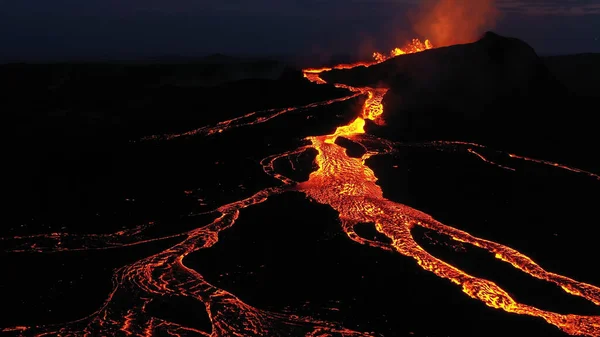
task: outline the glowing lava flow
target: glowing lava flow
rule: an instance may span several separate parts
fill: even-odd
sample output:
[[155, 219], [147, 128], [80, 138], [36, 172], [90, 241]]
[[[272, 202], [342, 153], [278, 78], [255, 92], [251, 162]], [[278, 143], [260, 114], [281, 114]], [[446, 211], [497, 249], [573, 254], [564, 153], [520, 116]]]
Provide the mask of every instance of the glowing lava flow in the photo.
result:
[[433, 48], [433, 46], [429, 40], [422, 42], [418, 39], [413, 39], [409, 44], [402, 48], [395, 48], [390, 52], [389, 57], [376, 51], [373, 55], [373, 58], [378, 62], [382, 62], [388, 59], [393, 57], [407, 54], [414, 53]]
[[[305, 192], [309, 197], [338, 211], [342, 226], [350, 238], [361, 243], [369, 243], [357, 236], [353, 229], [354, 225], [361, 223], [373, 223], [378, 231], [392, 240], [390, 248], [381, 243], [375, 244], [384, 248], [392, 249], [404, 255], [414, 258], [421, 267], [460, 286], [467, 295], [484, 303], [488, 306], [514, 313], [540, 317], [569, 334], [577, 335], [600, 336], [600, 316], [565, 315], [546, 311], [527, 305], [516, 302], [506, 291], [491, 281], [475, 277], [433, 256], [417, 244], [411, 233], [413, 226], [420, 226], [449, 236], [457, 241], [471, 244], [489, 251], [497, 258], [536, 278], [554, 283], [571, 295], [580, 296], [600, 306], [600, 288], [565, 277], [545, 270], [528, 257], [509, 247], [473, 236], [466, 232], [444, 225], [426, 214], [407, 206], [384, 199], [382, 190], [376, 183], [377, 179], [373, 171], [364, 164], [366, 159], [378, 153], [367, 153], [361, 158], [348, 157], [344, 148], [335, 144], [336, 137], [343, 136], [351, 138], [364, 132], [365, 119], [376, 120], [383, 112], [380, 92], [370, 88], [355, 89], [369, 94], [362, 115], [349, 125], [338, 128], [334, 134], [308, 138], [318, 152], [316, 160], [320, 168], [311, 174], [309, 180], [298, 185], [298, 190]], [[537, 160], [510, 154], [509, 157], [545, 164], [598, 178], [595, 174], [554, 163]], [[470, 148], [469, 151], [487, 162], [495, 164]], [[310, 70], [316, 83], [323, 83], [322, 79], [315, 75], [316, 71]], [[475, 147], [483, 147], [476, 144], [469, 144]]]
[[[202, 275], [184, 265], [184, 258], [195, 251], [213, 246], [218, 243], [220, 232], [234, 225], [242, 209], [261, 203], [274, 195], [293, 190], [304, 192], [309, 197], [338, 211], [343, 230], [354, 241], [392, 251], [414, 258], [419, 266], [458, 285], [469, 296], [491, 307], [514, 313], [539, 317], [572, 335], [600, 336], [600, 316], [562, 315], [516, 302], [507, 292], [491, 281], [475, 277], [433, 256], [419, 246], [412, 236], [411, 229], [420, 226], [451, 237], [458, 242], [468, 243], [486, 250], [497, 258], [534, 277], [560, 286], [567, 293], [587, 299], [600, 306], [600, 288], [546, 271], [528, 257], [513, 249], [442, 224], [426, 214], [407, 206], [385, 199], [374, 172], [364, 162], [371, 156], [382, 153], [372, 150], [360, 158], [348, 157], [345, 149], [335, 143], [336, 137], [344, 136], [359, 142], [363, 141], [365, 120], [379, 121], [383, 110], [381, 102], [387, 89], [357, 88], [339, 85], [353, 91], [352, 95], [343, 98], [296, 107], [258, 112], [181, 134], [157, 136], [152, 139], [166, 140], [187, 135], [210, 136], [235, 128], [264, 122], [290, 111], [328, 105], [363, 94], [367, 96], [361, 115], [348, 125], [339, 127], [333, 134], [309, 137], [310, 145], [265, 158], [260, 163], [265, 173], [281, 181], [281, 186], [264, 189], [245, 199], [221, 206], [214, 212], [219, 215], [214, 221], [168, 238], [180, 238], [180, 242], [163, 251], [122, 267], [115, 271], [113, 278], [113, 289], [102, 306], [97, 311], [77, 321], [47, 326], [6, 328], [0, 331], [27, 336], [107, 336], [120, 335], [143, 336], [165, 335], [176, 336], [370, 336], [371, 334], [349, 330], [337, 324], [294, 315], [275, 313], [253, 307], [243, 302], [234, 295], [209, 283]], [[24, 236], [0, 239], [5, 251], [20, 252], [51, 252], [99, 249], [110, 249], [164, 239], [146, 237], [147, 226], [140, 227], [107, 235], [71, 235], [55, 233], [46, 235]], [[212, 332], [202, 331], [152, 316], [147, 308], [153, 301], [178, 296], [190, 298], [205, 307], [212, 324]], [[316, 162], [319, 167], [305, 182], [299, 183], [275, 171], [275, 160], [297, 155], [311, 148], [317, 150]], [[378, 231], [392, 240], [390, 244], [367, 240], [356, 234], [353, 227], [359, 223], [373, 223]], [[439, 142], [430, 146], [463, 146], [484, 161], [494, 164], [474, 150], [482, 145], [456, 142]], [[557, 164], [513, 155], [509, 156], [514, 159], [525, 160], [582, 173], [600, 179], [598, 175]], [[307, 69], [304, 76], [316, 83], [325, 83], [318, 75], [328, 69]], [[384, 140], [370, 139], [388, 150], [393, 144]], [[431, 47], [427, 42], [421, 47], [406, 52], [417, 51]]]

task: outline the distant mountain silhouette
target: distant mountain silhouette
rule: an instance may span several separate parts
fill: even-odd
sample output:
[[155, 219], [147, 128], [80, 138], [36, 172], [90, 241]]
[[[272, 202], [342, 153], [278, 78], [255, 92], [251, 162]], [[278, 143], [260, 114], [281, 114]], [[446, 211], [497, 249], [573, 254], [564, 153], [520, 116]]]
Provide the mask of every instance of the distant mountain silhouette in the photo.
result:
[[237, 62], [241, 61], [241, 58], [223, 54], [219, 53], [216, 53], [200, 58], [199, 61], [206, 62], [226, 63], [233, 62]]

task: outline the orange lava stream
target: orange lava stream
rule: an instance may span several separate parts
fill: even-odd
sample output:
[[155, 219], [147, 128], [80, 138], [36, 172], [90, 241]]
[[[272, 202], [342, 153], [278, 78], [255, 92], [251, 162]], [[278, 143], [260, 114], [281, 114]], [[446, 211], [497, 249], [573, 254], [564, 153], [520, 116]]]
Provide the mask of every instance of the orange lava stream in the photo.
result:
[[418, 39], [413, 39], [411, 42], [402, 48], [395, 48], [390, 52], [389, 56], [376, 52], [373, 54], [373, 58], [378, 62], [382, 62], [392, 57], [413, 53], [414, 53], [433, 48], [433, 46], [429, 40], [422, 42]]
[[[210, 126], [179, 134], [154, 136], [149, 139], [165, 140], [192, 135], [212, 136], [233, 128], [262, 123], [287, 112], [326, 105], [333, 106], [338, 102], [362, 95], [368, 96], [359, 117], [347, 125], [338, 127], [333, 134], [309, 137], [310, 145], [264, 158], [260, 163], [265, 173], [281, 181], [282, 186], [263, 189], [244, 199], [224, 205], [214, 211], [219, 216], [213, 221], [182, 233], [160, 238], [147, 237], [146, 230], [157, 224], [151, 223], [111, 234], [85, 235], [52, 234], [0, 238], [4, 250], [11, 252], [55, 252], [117, 248], [169, 238], [181, 238], [178, 243], [160, 252], [117, 269], [113, 276], [113, 289], [98, 310], [76, 321], [52, 325], [27, 327], [21, 326], [0, 329], [0, 332], [13, 333], [23, 336], [216, 336], [370, 336], [374, 334], [349, 330], [337, 324], [304, 317], [267, 311], [248, 305], [232, 294], [211, 284], [198, 272], [184, 265], [185, 257], [194, 252], [217, 244], [220, 232], [234, 225], [243, 209], [263, 202], [274, 195], [293, 190], [304, 192], [307, 196], [338, 211], [344, 232], [354, 241], [414, 258], [419, 266], [458, 285], [469, 296], [491, 307], [513, 313], [539, 317], [572, 335], [600, 336], [600, 316], [565, 315], [546, 311], [517, 302], [504, 290], [493, 282], [473, 276], [429, 254], [412, 238], [411, 229], [420, 226], [451, 237], [458, 242], [468, 243], [486, 250], [499, 259], [536, 278], [554, 283], [570, 294], [584, 298], [600, 306], [600, 288], [547, 271], [528, 257], [509, 247], [473, 236], [466, 232], [444, 225], [423, 212], [384, 198], [373, 170], [364, 164], [366, 159], [381, 152], [372, 150], [360, 158], [348, 157], [344, 148], [334, 142], [341, 136], [362, 142], [366, 120], [380, 122], [383, 111], [382, 100], [387, 89], [358, 88], [337, 84], [353, 92], [347, 97], [296, 107], [255, 112]], [[202, 331], [152, 316], [147, 307], [155, 300], [178, 296], [191, 298], [205, 307], [212, 324], [212, 331]], [[274, 163], [280, 159], [288, 159], [312, 148], [317, 150], [316, 161], [319, 167], [306, 182], [298, 183], [276, 171]], [[391, 244], [363, 239], [352, 228], [359, 223], [374, 223], [377, 230], [392, 240]], [[474, 150], [482, 145], [457, 142], [436, 142], [432, 146], [466, 146], [471, 153], [488, 163], [498, 165]], [[600, 178], [596, 174], [553, 163], [510, 154], [511, 158], [526, 160]], [[318, 75], [328, 69], [307, 69], [304, 76], [315, 83], [325, 83]], [[414, 52], [430, 48], [428, 41], [421, 46], [415, 42], [402, 52]], [[393, 143], [375, 139], [386, 149]], [[361, 64], [366, 66], [380, 61], [377, 57], [375, 62]], [[348, 68], [356, 65], [341, 65]]]
[[[318, 152], [316, 160], [320, 168], [311, 174], [309, 180], [298, 185], [298, 189], [319, 203], [326, 204], [338, 211], [342, 226], [350, 238], [359, 242], [394, 250], [401, 254], [414, 258], [421, 267], [460, 286], [467, 295], [484, 303], [488, 306], [513, 313], [540, 317], [571, 335], [600, 336], [600, 316], [565, 315], [547, 311], [517, 302], [504, 290], [493, 282], [473, 276], [433, 256], [416, 243], [411, 233], [411, 227], [421, 226], [451, 237], [457, 241], [471, 244], [489, 251], [497, 258], [536, 278], [554, 283], [570, 294], [584, 298], [600, 306], [600, 288], [595, 286], [574, 280], [545, 270], [528, 257], [509, 247], [473, 236], [467, 232], [442, 224], [430, 216], [408, 206], [393, 202], [384, 198], [382, 190], [376, 183], [377, 179], [373, 171], [365, 164], [365, 160], [378, 153], [367, 153], [361, 158], [348, 157], [344, 148], [335, 144], [335, 139], [340, 136], [352, 138], [364, 133], [365, 119], [377, 120], [384, 111], [380, 101], [386, 89], [358, 88], [350, 89], [369, 94], [362, 115], [348, 125], [339, 127], [334, 134], [307, 138]], [[373, 223], [378, 231], [392, 240], [391, 248], [381, 243], [367, 242], [361, 238], [352, 230], [357, 223]], [[598, 178], [595, 174], [555, 163], [518, 156], [510, 153], [510, 157], [549, 165]], [[309, 69], [306, 77], [317, 83], [323, 83], [315, 69]], [[467, 150], [486, 162], [511, 170], [515, 170], [488, 160], [473, 149]]]
[[198, 136], [210, 136], [221, 133], [230, 129], [262, 123], [266, 122], [283, 114], [300, 110], [307, 110], [348, 100], [358, 96], [361, 92], [355, 92], [354, 94], [335, 99], [312, 103], [302, 106], [290, 107], [282, 109], [271, 109], [260, 111], [251, 112], [239, 117], [223, 121], [211, 126], [206, 126], [196, 129], [180, 133], [164, 134], [148, 136], [141, 139], [143, 141], [151, 141], [170, 140], [183, 137]]

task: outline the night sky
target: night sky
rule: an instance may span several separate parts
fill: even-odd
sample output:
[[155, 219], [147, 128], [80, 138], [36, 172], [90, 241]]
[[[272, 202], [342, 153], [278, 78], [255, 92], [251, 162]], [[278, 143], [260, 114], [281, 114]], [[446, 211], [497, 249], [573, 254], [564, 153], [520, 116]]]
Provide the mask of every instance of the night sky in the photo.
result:
[[[214, 53], [253, 55], [333, 55], [346, 53], [355, 55], [372, 49], [387, 50], [414, 36], [419, 36], [414, 31], [409, 16], [422, 4], [420, 0], [200, 0], [0, 0], [0, 61], [53, 61], [76, 60], [127, 59], [180, 56], [193, 57]], [[600, 52], [600, 0], [497, 0], [495, 6], [501, 12], [494, 29], [497, 33], [521, 38], [533, 46], [540, 55], [591, 52]], [[456, 0], [460, 3], [480, 0]]]

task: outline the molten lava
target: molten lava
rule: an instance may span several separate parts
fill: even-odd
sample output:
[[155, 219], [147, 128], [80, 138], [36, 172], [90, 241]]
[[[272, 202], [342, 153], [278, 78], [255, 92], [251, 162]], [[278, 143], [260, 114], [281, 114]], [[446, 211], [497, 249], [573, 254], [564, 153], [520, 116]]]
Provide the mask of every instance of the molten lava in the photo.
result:
[[[326, 136], [325, 142], [333, 144], [338, 136], [351, 136], [365, 132], [364, 127], [366, 118], [377, 123], [382, 123], [380, 118], [383, 113], [383, 109], [382, 100], [388, 89], [384, 88], [357, 88], [342, 84], [334, 84], [338, 87], [346, 88], [351, 91], [367, 95], [367, 98], [363, 107], [361, 116], [348, 125], [339, 127], [333, 135]], [[367, 66], [383, 62], [389, 58], [401, 55], [415, 53], [434, 48], [429, 40], [422, 42], [417, 39], [413, 39], [411, 43], [402, 48], [396, 48], [390, 52], [390, 57], [377, 52], [373, 53], [374, 61], [370, 62], [360, 62], [352, 64], [343, 64], [335, 66], [332, 68], [309, 68], [304, 70], [304, 77], [315, 83], [320, 84], [326, 83], [319, 75], [320, 73], [334, 69], [348, 69], [359, 66]]]
[[[366, 120], [380, 122], [383, 111], [382, 99], [387, 89], [359, 88], [336, 84], [352, 91], [347, 97], [296, 107], [255, 112], [210, 126], [184, 133], [149, 137], [149, 139], [166, 140], [183, 136], [200, 135], [208, 137], [220, 134], [229, 129], [265, 122], [287, 112], [329, 105], [361, 95], [367, 96], [360, 115], [348, 125], [338, 127], [333, 134], [308, 137], [310, 144], [294, 150], [270, 156], [260, 161], [264, 172], [282, 182], [282, 186], [264, 189], [245, 199], [224, 205], [214, 211], [220, 216], [207, 225], [170, 237], [180, 238], [180, 242], [161, 252], [115, 270], [112, 290], [101, 309], [77, 321], [56, 325], [32, 327], [12, 327], [0, 331], [35, 336], [64, 335], [103, 336], [122, 335], [151, 336], [155, 335], [240, 336], [368, 336], [372, 334], [352, 331], [335, 324], [307, 317], [271, 312], [247, 305], [234, 295], [209, 283], [197, 272], [185, 266], [184, 258], [194, 251], [210, 247], [218, 243], [220, 232], [234, 225], [242, 209], [261, 203], [271, 196], [292, 190], [301, 191], [317, 202], [328, 205], [338, 212], [343, 230], [353, 241], [410, 256], [424, 269], [459, 286], [464, 293], [490, 307], [513, 313], [538, 317], [572, 335], [600, 336], [600, 317], [553, 313], [520, 303], [494, 282], [473, 276], [433, 256], [416, 243], [410, 231], [413, 227], [420, 226], [452, 238], [457, 242], [468, 243], [486, 250], [497, 258], [536, 278], [556, 284], [569, 294], [581, 297], [600, 306], [600, 288], [547, 271], [528, 257], [510, 247], [474, 236], [464, 231], [444, 225], [423, 212], [385, 198], [373, 170], [364, 164], [366, 159], [381, 152], [368, 152], [360, 158], [348, 157], [345, 149], [335, 143], [337, 137], [344, 136], [360, 143]], [[58, 233], [0, 239], [13, 252], [52, 252], [118, 248], [160, 239], [145, 237], [146, 225], [129, 230], [100, 235], [70, 235]], [[154, 300], [166, 296], [185, 296], [205, 305], [212, 324], [212, 332], [205, 332], [151, 316], [145, 307]], [[305, 182], [298, 183], [276, 171], [274, 161], [301, 153], [310, 148], [317, 150], [316, 162], [319, 167]], [[378, 231], [392, 240], [389, 244], [363, 239], [354, 230], [354, 226], [360, 223], [374, 223]], [[431, 49], [431, 43], [414, 40], [409, 47], [392, 51], [389, 57], [376, 53], [375, 61], [357, 64], [367, 66], [394, 56]], [[510, 158], [535, 162], [565, 169], [600, 180], [599, 175], [558, 164], [509, 154]], [[454, 142], [434, 142], [431, 146], [461, 146], [488, 163], [493, 163], [476, 151], [482, 145]], [[304, 70], [305, 77], [316, 83], [325, 83], [318, 74], [331, 68]], [[384, 149], [393, 146], [384, 140], [370, 140], [380, 142]], [[357, 65], [341, 65], [333, 68], [340, 69]]]
[[429, 40], [422, 42], [418, 39], [413, 39], [409, 44], [402, 48], [395, 48], [387, 55], [382, 54], [378, 52], [373, 53], [373, 58], [378, 62], [382, 62], [390, 58], [406, 54], [414, 53], [433, 48], [433, 46]]
[[325, 71], [329, 71], [333, 69], [349, 69], [361, 66], [369, 67], [369, 66], [383, 62], [391, 58], [402, 55], [415, 53], [434, 48], [432, 44], [428, 39], [422, 42], [418, 39], [413, 39], [412, 41], [401, 48], [397, 47], [390, 51], [389, 55], [385, 55], [379, 52], [375, 52], [372, 54], [373, 60], [371, 61], [358, 62], [349, 64], [339, 64], [332, 67], [312, 68], [303, 69], [304, 76], [313, 82], [320, 84], [326, 83], [322, 79], [318, 78], [318, 74]]
[[[514, 313], [539, 317], [572, 335], [600, 336], [600, 316], [565, 315], [546, 311], [516, 302], [507, 292], [491, 281], [475, 277], [433, 256], [417, 244], [411, 233], [411, 229], [417, 225], [447, 235], [460, 242], [468, 243], [488, 251], [497, 258], [536, 278], [554, 283], [571, 295], [580, 296], [600, 306], [600, 288], [546, 271], [529, 258], [515, 250], [497, 243], [475, 237], [463, 231], [444, 225], [426, 214], [405, 205], [395, 203], [384, 198], [382, 190], [376, 183], [377, 179], [373, 171], [364, 164], [366, 159], [378, 153], [367, 153], [361, 158], [347, 157], [345, 149], [335, 144], [335, 139], [339, 136], [352, 138], [364, 133], [365, 119], [377, 121], [383, 112], [381, 101], [386, 90], [370, 88], [349, 88], [368, 95], [361, 116], [348, 125], [339, 127], [334, 134], [308, 138], [318, 153], [316, 160], [320, 168], [311, 174], [309, 180], [298, 185], [298, 190], [305, 192], [309, 197], [338, 211], [342, 226], [350, 238], [361, 243], [367, 243], [353, 232], [354, 225], [361, 223], [374, 223], [377, 230], [392, 240], [392, 244], [388, 248], [415, 259], [421, 267], [460, 286], [467, 295], [484, 303], [488, 306]], [[547, 162], [510, 154], [510, 157], [554, 166], [580, 173], [585, 173], [599, 180], [598, 175], [555, 163]], [[422, 45], [415, 39], [412, 45], [416, 49], [408, 49], [409, 53], [431, 48], [431, 44], [427, 41]], [[316, 84], [324, 82], [319, 76], [314, 76], [316, 69], [309, 69], [308, 73], [313, 75], [312, 79]], [[384, 61], [387, 57], [375, 52], [374, 57], [379, 62]], [[393, 50], [390, 56], [403, 55], [403, 50]], [[473, 150], [468, 150], [489, 163], [493, 163]], [[376, 244], [385, 248], [384, 244]]]

